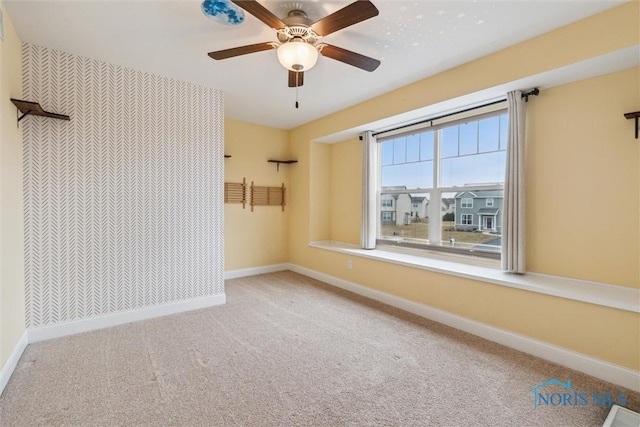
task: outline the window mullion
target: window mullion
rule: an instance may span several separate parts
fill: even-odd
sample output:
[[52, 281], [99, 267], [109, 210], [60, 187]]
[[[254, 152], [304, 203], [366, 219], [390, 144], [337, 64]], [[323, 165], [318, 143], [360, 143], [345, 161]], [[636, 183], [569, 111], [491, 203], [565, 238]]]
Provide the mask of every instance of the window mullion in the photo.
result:
[[433, 184], [434, 188], [440, 188], [440, 178], [439, 180], [440, 172], [440, 153], [441, 149], [440, 146], [441, 136], [441, 132], [442, 131], [438, 130], [434, 132], [434, 141], [433, 148], [434, 146], [433, 159]]
[[429, 243], [433, 245], [440, 245], [441, 241], [441, 223], [440, 208], [442, 192], [438, 189], [434, 189], [430, 194], [429, 215]]
[[440, 211], [440, 203], [442, 193], [439, 189], [440, 183], [439, 179], [440, 173], [440, 153], [441, 133], [440, 129], [434, 133], [434, 139], [433, 176], [434, 190], [430, 193], [429, 216], [429, 243], [433, 245], [440, 245], [441, 239], [441, 228], [439, 211]]
[[376, 208], [378, 213], [376, 216], [376, 239], [380, 239], [382, 235], [382, 224], [381, 203], [382, 199], [380, 190], [381, 188], [381, 180], [382, 172], [381, 174], [382, 164], [382, 144], [378, 142], [376, 147], [377, 151], [377, 157], [378, 163], [376, 166], [376, 187], [379, 191], [376, 191]]

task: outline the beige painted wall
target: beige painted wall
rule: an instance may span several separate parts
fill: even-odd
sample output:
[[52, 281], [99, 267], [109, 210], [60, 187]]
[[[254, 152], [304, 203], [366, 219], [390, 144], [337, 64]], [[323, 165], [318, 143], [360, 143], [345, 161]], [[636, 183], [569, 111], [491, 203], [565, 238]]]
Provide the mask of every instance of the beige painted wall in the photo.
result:
[[11, 97], [21, 99], [21, 43], [7, 13], [0, 3], [4, 13], [4, 41], [0, 43], [0, 67], [1, 71], [0, 104], [0, 205], [1, 216], [0, 227], [0, 366], [4, 365], [25, 329], [24, 280], [24, 250], [22, 188], [22, 139], [21, 130], [16, 127], [16, 108], [10, 101]]
[[[225, 271], [255, 267], [288, 262], [288, 249], [290, 208], [286, 205], [284, 213], [277, 207], [256, 207], [252, 213], [249, 205], [244, 209], [239, 204], [225, 204]], [[290, 171], [299, 165], [281, 165], [278, 173], [275, 164], [267, 163], [267, 159], [289, 159], [289, 148], [288, 131], [226, 119], [225, 124], [225, 153], [233, 156], [225, 160], [225, 182], [242, 182], [243, 176], [247, 181], [248, 197], [251, 180], [257, 185], [280, 186], [283, 182], [288, 189]], [[292, 196], [288, 193], [286, 202], [290, 203]]]
[[529, 270], [541, 273], [640, 288], [640, 229], [636, 221], [640, 214], [640, 169], [637, 160], [640, 146], [633, 136], [633, 122], [624, 119], [622, 113], [639, 110], [640, 104], [637, 89], [640, 85], [640, 68], [634, 68], [543, 91], [528, 108], [529, 141], [527, 148], [527, 262]]
[[310, 240], [321, 240], [330, 235], [331, 226], [330, 222], [331, 204], [330, 192], [331, 188], [330, 171], [331, 173], [331, 148], [328, 144], [311, 144], [310, 166], [310, 186], [309, 193], [314, 196], [310, 199], [311, 211], [316, 214], [309, 217]]
[[[292, 172], [292, 222], [290, 228], [290, 262], [376, 289], [640, 371], [640, 315], [633, 313], [360, 258], [353, 259], [353, 270], [345, 269], [348, 256], [308, 247], [309, 240], [334, 239], [357, 243], [359, 230], [359, 179], [361, 164], [358, 143], [347, 141], [329, 147], [329, 154], [313, 140], [342, 130], [540, 73], [638, 44], [640, 40], [640, 4], [632, 2], [552, 32], [291, 130], [291, 153], [302, 161], [300, 167]], [[545, 90], [529, 103], [527, 161], [528, 264], [531, 271], [631, 287], [640, 287], [639, 172], [639, 146], [633, 138], [633, 126], [622, 117], [623, 113], [638, 110], [638, 68]], [[320, 206], [330, 205], [329, 213]]]
[[362, 199], [362, 142], [357, 139], [354, 139], [331, 145], [331, 167], [329, 176], [330, 188], [330, 239], [355, 244], [360, 244], [360, 234]]

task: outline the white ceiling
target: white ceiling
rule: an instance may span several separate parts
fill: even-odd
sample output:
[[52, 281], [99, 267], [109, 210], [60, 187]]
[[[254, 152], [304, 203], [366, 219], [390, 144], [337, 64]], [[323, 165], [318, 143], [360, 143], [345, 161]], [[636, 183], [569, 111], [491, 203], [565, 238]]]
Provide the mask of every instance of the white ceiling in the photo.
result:
[[[442, 1], [372, 0], [380, 12], [379, 16], [329, 35], [322, 41], [382, 60], [382, 64], [375, 72], [370, 73], [321, 56], [314, 68], [305, 73], [305, 84], [299, 89], [300, 109], [295, 109], [295, 89], [287, 87], [287, 72], [278, 62], [275, 51], [267, 51], [215, 62], [207, 56], [208, 52], [243, 45], [276, 40], [274, 31], [247, 13], [245, 22], [238, 26], [227, 26], [210, 19], [201, 12], [200, 1], [50, 1], [4, 0], [6, 9], [22, 41], [60, 50], [161, 75], [214, 87], [224, 91], [226, 116], [234, 119], [288, 129], [321, 117], [421, 79], [618, 5], [621, 1], [497, 0]], [[262, 4], [282, 19], [291, 8], [303, 8], [314, 21], [350, 4], [349, 0], [278, 1], [264, 0]]]

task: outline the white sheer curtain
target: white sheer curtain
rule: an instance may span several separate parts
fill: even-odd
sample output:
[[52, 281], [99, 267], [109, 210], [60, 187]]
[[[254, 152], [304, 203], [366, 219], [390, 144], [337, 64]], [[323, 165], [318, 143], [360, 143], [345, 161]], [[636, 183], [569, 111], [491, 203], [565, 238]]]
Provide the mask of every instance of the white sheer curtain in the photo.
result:
[[375, 249], [376, 241], [376, 218], [377, 186], [377, 168], [376, 170], [378, 152], [376, 138], [370, 130], [363, 134], [363, 152], [362, 175], [363, 179], [362, 204], [361, 246], [364, 249]]
[[522, 97], [522, 91], [513, 91], [508, 93], [507, 99], [508, 103], [509, 118], [506, 171], [503, 211], [502, 249], [501, 263], [502, 269], [508, 272], [521, 274], [525, 272], [525, 190], [524, 175], [526, 104]]

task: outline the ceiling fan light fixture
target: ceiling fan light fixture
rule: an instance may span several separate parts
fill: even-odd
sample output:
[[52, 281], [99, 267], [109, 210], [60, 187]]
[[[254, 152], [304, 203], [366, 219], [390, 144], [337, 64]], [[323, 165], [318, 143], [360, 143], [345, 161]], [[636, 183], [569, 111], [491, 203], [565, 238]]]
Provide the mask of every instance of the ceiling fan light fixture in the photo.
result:
[[280, 45], [277, 50], [277, 55], [282, 66], [292, 71], [302, 72], [310, 69], [316, 64], [318, 57], [318, 51], [314, 46], [299, 38], [294, 38], [286, 43]]

